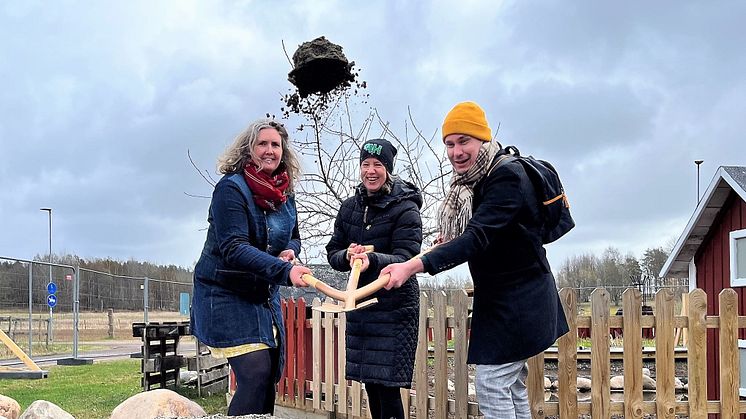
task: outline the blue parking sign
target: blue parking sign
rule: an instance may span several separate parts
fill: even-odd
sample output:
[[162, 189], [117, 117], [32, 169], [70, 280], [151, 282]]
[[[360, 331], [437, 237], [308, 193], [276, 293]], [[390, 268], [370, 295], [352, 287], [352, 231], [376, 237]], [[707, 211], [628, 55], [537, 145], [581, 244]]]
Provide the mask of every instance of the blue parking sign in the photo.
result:
[[57, 303], [57, 299], [56, 295], [52, 294], [48, 296], [47, 301], [48, 304], [50, 308], [51, 308], [55, 307]]
[[49, 294], [56, 294], [57, 288], [56, 284], [53, 282], [49, 282], [47, 288]]

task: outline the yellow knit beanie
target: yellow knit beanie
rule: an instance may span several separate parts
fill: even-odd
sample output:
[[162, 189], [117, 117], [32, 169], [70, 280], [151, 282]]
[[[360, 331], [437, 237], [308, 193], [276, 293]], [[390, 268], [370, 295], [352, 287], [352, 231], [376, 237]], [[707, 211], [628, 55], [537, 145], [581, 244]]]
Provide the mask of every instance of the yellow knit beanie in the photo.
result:
[[491, 130], [486, 119], [483, 109], [474, 102], [468, 101], [459, 103], [453, 107], [446, 116], [442, 126], [442, 135], [443, 141], [448, 135], [455, 134], [465, 134], [483, 141], [487, 142], [491, 141], [492, 137]]

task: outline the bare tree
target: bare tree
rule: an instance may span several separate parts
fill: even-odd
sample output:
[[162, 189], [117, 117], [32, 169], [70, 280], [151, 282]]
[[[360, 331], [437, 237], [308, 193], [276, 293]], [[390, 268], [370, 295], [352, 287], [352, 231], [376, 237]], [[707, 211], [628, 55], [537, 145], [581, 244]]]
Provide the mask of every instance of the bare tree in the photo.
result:
[[354, 187], [360, 183], [359, 160], [360, 147], [368, 138], [388, 138], [398, 149], [396, 166], [398, 175], [416, 185], [422, 191], [424, 204], [422, 209], [423, 231], [426, 243], [431, 242], [436, 234], [435, 220], [438, 207], [443, 198], [450, 167], [434, 130], [428, 137], [418, 128], [410, 112], [404, 120], [402, 131], [398, 132], [372, 107], [359, 122], [353, 120], [354, 108], [349, 94], [339, 94], [309, 99], [311, 103], [298, 112], [304, 120], [298, 129], [298, 134], [306, 133], [304, 138], [296, 138], [294, 142], [307, 163], [312, 160], [313, 167], [304, 166], [304, 175], [295, 194], [306, 258], [322, 258], [323, 249], [333, 230], [333, 224], [341, 204], [346, 198], [354, 194]]
[[600, 285], [598, 268], [599, 262], [597, 257], [590, 253], [570, 257], [565, 260], [560, 269], [558, 276], [558, 282], [561, 287], [567, 287], [579, 290], [578, 297], [581, 302], [588, 301], [593, 288]]

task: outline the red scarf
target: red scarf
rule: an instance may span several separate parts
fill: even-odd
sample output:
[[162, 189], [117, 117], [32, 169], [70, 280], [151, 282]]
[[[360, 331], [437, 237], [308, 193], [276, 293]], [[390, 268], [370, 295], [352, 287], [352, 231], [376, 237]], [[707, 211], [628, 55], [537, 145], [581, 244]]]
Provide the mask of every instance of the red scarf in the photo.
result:
[[244, 178], [253, 194], [254, 201], [260, 207], [265, 210], [275, 211], [281, 205], [286, 202], [287, 197], [283, 192], [289, 187], [289, 179], [286, 169], [274, 175], [269, 175], [263, 171], [259, 171], [257, 165], [250, 161], [245, 167], [243, 172]]

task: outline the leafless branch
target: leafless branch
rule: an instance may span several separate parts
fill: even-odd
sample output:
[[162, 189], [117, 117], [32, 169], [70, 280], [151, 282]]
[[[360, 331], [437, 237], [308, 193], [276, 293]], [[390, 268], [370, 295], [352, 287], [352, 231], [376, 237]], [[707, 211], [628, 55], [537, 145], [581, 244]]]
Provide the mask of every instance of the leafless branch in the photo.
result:
[[191, 150], [187, 149], [187, 152], [189, 160], [194, 169], [198, 172], [203, 179], [214, 188], [217, 182], [213, 179], [210, 173], [206, 170], [205, 169], [204, 174], [203, 174], [202, 170], [197, 166], [191, 156], [190, 151]]
[[293, 68], [295, 67], [292, 61], [289, 56], [285, 45], [284, 40], [281, 40], [282, 48], [285, 55], [292, 69]]
[[211, 199], [211, 197], [209, 196], [199, 195], [191, 194], [186, 192], [182, 192], [186, 195], [190, 197], [197, 198]]

